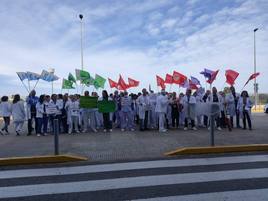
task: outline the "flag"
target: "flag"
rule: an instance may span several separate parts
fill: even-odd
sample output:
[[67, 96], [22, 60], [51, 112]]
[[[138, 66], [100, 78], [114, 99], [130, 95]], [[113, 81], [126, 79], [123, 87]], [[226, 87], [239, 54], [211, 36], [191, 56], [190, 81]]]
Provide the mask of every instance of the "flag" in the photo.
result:
[[106, 80], [106, 79], [97, 74], [95, 75], [94, 86], [97, 86], [99, 88], [104, 88], [104, 87]]
[[51, 73], [45, 70], [43, 70], [41, 74], [40, 79], [50, 82], [54, 81], [59, 79], [59, 76], [58, 78], [55, 74], [54, 76], [54, 73]]
[[82, 70], [77, 69], [75, 70], [76, 74], [76, 80], [80, 80], [81, 83], [86, 84], [90, 78], [90, 76], [89, 72]]
[[178, 72], [174, 71], [173, 74], [173, 83], [181, 85], [185, 84], [184, 83], [187, 79], [188, 78], [184, 75]]
[[72, 87], [73, 82], [69, 81], [71, 80], [63, 79], [62, 82], [62, 89], [74, 89], [73, 85]]
[[93, 85], [94, 87], [95, 83], [95, 79], [92, 77], [90, 77], [90, 78], [84, 81], [83, 80], [83, 84], [84, 84], [89, 87], [91, 85]]
[[230, 84], [231, 86], [234, 85], [235, 82], [234, 82], [239, 75], [239, 73], [233, 70], [226, 70], [225, 74], [226, 78], [226, 83]]
[[131, 87], [138, 87], [139, 85], [139, 81], [137, 81], [131, 78], [128, 78], [128, 86]]
[[40, 79], [40, 75], [36, 73], [27, 71], [26, 74], [27, 72], [27, 79], [30, 81], [35, 80], [39, 80]]
[[199, 80], [196, 78], [192, 76], [190, 77], [191, 79], [190, 80], [192, 84], [199, 85], [201, 85]]
[[212, 84], [216, 78], [217, 74], [218, 74], [219, 70], [215, 71], [210, 70], [205, 68], [204, 71], [200, 72], [200, 74], [203, 74], [206, 79], [206, 82], [210, 84]]
[[108, 79], [110, 87], [111, 88], [117, 88], [118, 87], [118, 83], [114, 81], [109, 78]]
[[206, 81], [210, 84], [212, 84], [216, 78], [219, 71], [218, 69], [217, 71], [213, 72], [210, 79]]
[[198, 88], [197, 84], [193, 83], [192, 80], [189, 80], [189, 88], [193, 90], [197, 90]]
[[157, 85], [158, 86], [162, 87], [161, 88], [161, 89], [165, 89], [166, 88], [165, 83], [165, 82], [160, 76], [156, 75]]
[[205, 68], [204, 71], [200, 72], [200, 74], [203, 74], [205, 78], [210, 79], [211, 79], [212, 73], [215, 71], [210, 70]]
[[185, 80], [184, 83], [181, 84], [181, 87], [188, 89], [190, 88], [189, 81], [187, 80]]
[[169, 74], [166, 74], [165, 81], [166, 84], [173, 84], [173, 76]]
[[16, 72], [21, 81], [25, 80], [26, 78], [27, 80], [27, 73], [25, 72]]
[[254, 79], [261, 74], [258, 72], [253, 74], [252, 74], [247, 81], [244, 86], [246, 86], [250, 80]]
[[76, 83], [76, 80], [74, 76], [70, 73], [69, 72], [68, 79], [68, 80], [74, 83]]
[[120, 74], [120, 76], [118, 82], [118, 89], [121, 90], [127, 90], [129, 88], [128, 83], [127, 85]]

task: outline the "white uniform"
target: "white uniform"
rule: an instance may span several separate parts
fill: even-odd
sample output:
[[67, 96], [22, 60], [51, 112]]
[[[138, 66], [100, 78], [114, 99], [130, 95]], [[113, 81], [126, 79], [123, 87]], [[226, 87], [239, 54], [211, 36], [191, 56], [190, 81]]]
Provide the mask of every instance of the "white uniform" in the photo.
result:
[[162, 95], [162, 94], [158, 96], [156, 100], [156, 105], [155, 112], [158, 113], [159, 121], [159, 129], [160, 133], [161, 131], [165, 131], [164, 125], [165, 123], [165, 115], [167, 114], [167, 110], [169, 102], [168, 97], [166, 95]]
[[[148, 112], [150, 108], [150, 104], [149, 97], [148, 95], [140, 95], [137, 99], [138, 111], [140, 122], [140, 130], [147, 129], [147, 123], [149, 122], [146, 122], [146, 119], [147, 118], [148, 121]], [[147, 117], [146, 117], [146, 113], [147, 113]]]
[[67, 120], [69, 127], [69, 134], [72, 133], [73, 129], [73, 124], [74, 126], [74, 128], [77, 133], [78, 131], [79, 115], [80, 110], [79, 105], [79, 101], [74, 101], [68, 100], [65, 106], [65, 108], [67, 112], [68, 117]]
[[11, 115], [11, 103], [6, 101], [7, 102], [1, 102], [0, 105], [0, 116], [5, 117], [10, 117]]
[[156, 128], [157, 126], [157, 115], [155, 111], [156, 105], [156, 103], [157, 95], [153, 93], [152, 92], [149, 96], [149, 103], [150, 107], [149, 114], [149, 122], [148, 122], [150, 126], [150, 128]]
[[20, 132], [23, 126], [24, 122], [26, 119], [26, 113], [24, 105], [24, 102], [23, 101], [19, 101], [16, 103], [12, 104], [12, 112], [13, 122], [15, 127], [15, 131], [18, 132]]

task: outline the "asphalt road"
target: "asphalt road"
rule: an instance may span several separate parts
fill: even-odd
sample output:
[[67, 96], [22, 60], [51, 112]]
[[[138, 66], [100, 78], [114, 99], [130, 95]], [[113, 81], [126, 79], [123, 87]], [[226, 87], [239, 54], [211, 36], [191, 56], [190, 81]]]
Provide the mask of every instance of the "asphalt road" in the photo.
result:
[[[189, 130], [185, 131], [181, 128], [174, 130], [169, 130], [166, 134], [160, 133], [155, 130], [143, 132], [122, 132], [118, 129], [109, 134], [101, 132], [95, 133], [87, 133], [72, 135], [64, 134], [60, 135], [60, 153], [65, 154], [74, 154], [88, 157], [91, 161], [98, 162], [105, 162], [147, 159], [155, 159], [163, 157], [164, 153], [181, 147], [198, 146], [210, 146], [210, 136], [209, 132], [206, 128], [202, 128], [196, 131]], [[0, 145], [1, 149], [0, 154], [0, 158], [3, 157], [28, 156], [53, 154], [54, 152], [53, 136], [38, 137], [36, 136], [27, 136], [25, 135], [18, 137], [12, 133], [7, 136], [0, 136]], [[215, 132], [215, 145], [257, 144], [268, 143], [268, 115], [260, 113], [261, 114], [254, 114], [252, 118], [253, 124], [253, 131], [239, 129], [235, 129], [231, 132], [224, 130]]]
[[99, 201], [141, 200], [150, 201], [159, 200], [204, 201], [268, 201], [268, 156], [266, 152], [259, 154], [236, 154], [232, 155], [210, 156], [175, 158], [166, 160], [136, 161], [132, 161], [121, 163], [87, 164], [73, 164], [68, 166], [60, 165], [51, 165], [42, 167], [38, 166], [5, 168], [0, 171], [0, 200], [25, 201], [65, 200], [68, 201]]

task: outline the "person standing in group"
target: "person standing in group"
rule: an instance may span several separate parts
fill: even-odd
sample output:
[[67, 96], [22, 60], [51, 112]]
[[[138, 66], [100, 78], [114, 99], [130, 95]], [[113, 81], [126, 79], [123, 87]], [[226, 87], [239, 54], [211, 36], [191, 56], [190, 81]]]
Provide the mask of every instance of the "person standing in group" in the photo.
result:
[[64, 94], [63, 98], [63, 102], [62, 115], [62, 121], [63, 133], [66, 133], [64, 134], [68, 133], [68, 129], [67, 118], [67, 112], [65, 108], [66, 104], [68, 100], [68, 94]]
[[64, 131], [60, 128], [62, 128], [62, 118], [63, 102], [63, 96], [62, 94], [58, 94], [57, 97], [56, 106], [57, 104], [57, 110], [58, 108], [56, 116], [57, 120], [58, 118], [59, 126], [59, 132], [61, 133]]
[[168, 130], [166, 129], [165, 128], [165, 120], [166, 122], [165, 116], [167, 113], [168, 106], [169, 102], [167, 95], [164, 89], [163, 90], [162, 88], [161, 93], [158, 97], [157, 95], [156, 103], [156, 107], [155, 110], [158, 115], [159, 125], [159, 132], [165, 132]]
[[[204, 103], [208, 102], [208, 98], [210, 95], [211, 94], [210, 90], [207, 90], [203, 96], [202, 99]], [[204, 114], [203, 119], [203, 123], [205, 127], [208, 127], [208, 120], [209, 116], [208, 118], [209, 115], [208, 114]]]
[[[220, 130], [218, 131], [222, 130], [220, 126], [220, 114], [223, 107], [223, 101], [222, 96], [219, 95], [217, 91], [217, 89], [218, 88], [214, 87], [212, 89], [212, 94], [210, 94], [208, 98], [208, 102], [213, 103], [218, 103], [219, 105], [220, 110], [218, 114], [216, 116], [216, 122], [217, 130]], [[209, 126], [213, 126], [215, 125], [211, 125]], [[210, 130], [210, 127], [209, 128]]]
[[121, 123], [121, 131], [124, 132], [124, 131], [130, 129], [128, 130], [134, 131], [134, 127], [133, 126], [134, 122], [133, 114], [131, 106], [132, 102], [132, 100], [130, 96], [128, 96], [128, 92], [126, 90], [123, 97], [121, 97], [121, 110], [122, 114]]
[[[237, 108], [238, 101], [240, 96], [237, 92], [236, 94], [235, 88], [232, 86], [230, 87], [231, 93], [232, 94], [234, 98], [235, 110], [236, 122], [236, 126], [237, 128], [241, 128], [240, 123], [239, 110]], [[230, 119], [232, 127], [234, 127], [234, 123], [233, 116], [235, 115], [231, 116], [231, 119]]]
[[137, 100], [138, 109], [140, 122], [140, 131], [143, 131], [148, 129], [148, 113], [150, 105], [149, 97], [146, 89], [142, 89], [142, 95], [139, 96]]
[[157, 128], [157, 115], [155, 111], [156, 105], [157, 94], [155, 94], [151, 89], [149, 96], [149, 115], [148, 113], [149, 128], [153, 129]]
[[23, 127], [24, 122], [26, 119], [26, 114], [25, 110], [24, 103], [20, 98], [20, 95], [18, 94], [17, 93], [14, 97], [13, 102], [11, 107], [13, 122], [15, 129], [16, 135], [19, 136]]
[[49, 121], [47, 112], [47, 108], [50, 101], [50, 97], [49, 95], [45, 95], [44, 101], [43, 103], [44, 107], [43, 120], [43, 131], [44, 135], [47, 135], [48, 131], [48, 125]]
[[121, 98], [118, 91], [116, 90], [114, 93], [113, 100], [115, 101], [116, 105], [116, 109], [113, 115], [115, 124], [115, 128], [120, 128], [121, 126], [121, 117], [120, 119], [121, 115], [120, 116], [121, 112]]
[[[110, 113], [102, 113], [103, 115], [104, 132], [108, 132], [106, 131], [112, 132], [112, 122]], [[107, 91], [105, 90], [103, 90], [102, 93], [102, 97], [99, 97], [98, 101], [112, 101], [112, 100], [108, 95]]]
[[48, 104], [46, 108], [46, 114], [47, 112], [50, 127], [50, 131], [52, 135], [54, 132], [54, 120], [57, 119], [56, 117], [58, 113], [58, 108], [56, 102], [57, 104], [57, 96], [56, 94], [52, 94], [51, 97], [51, 99]]
[[[83, 124], [83, 128], [82, 132], [85, 133], [88, 131], [88, 128], [90, 124], [90, 127], [93, 132], [97, 132], [96, 128], [96, 124], [95, 111], [93, 108], [82, 108], [82, 116]], [[89, 97], [89, 91], [85, 91], [84, 94], [84, 96]]]
[[79, 103], [77, 95], [71, 95], [70, 98], [70, 100], [66, 103], [65, 108], [67, 112], [68, 116], [68, 122], [69, 128], [68, 133], [72, 135], [73, 129], [75, 133], [79, 133], [79, 127], [78, 129], [79, 119], [79, 114], [80, 110]]
[[243, 128], [245, 131], [246, 127], [246, 119], [248, 124], [249, 130], [252, 130], [251, 113], [252, 103], [250, 99], [247, 91], [242, 91], [241, 96], [238, 101], [237, 109], [239, 110], [239, 113], [243, 121]]
[[179, 118], [180, 120], [179, 113], [179, 104], [178, 99], [175, 91], [174, 93], [173, 91], [172, 96], [170, 101], [171, 107], [171, 111], [172, 123], [172, 127], [175, 128], [179, 128]]
[[[45, 135], [44, 130], [44, 121], [43, 117], [44, 113], [44, 103], [45, 95], [41, 95], [39, 98], [39, 100], [37, 104], [36, 105], [36, 114], [37, 130], [37, 136], [40, 137], [41, 135]], [[43, 128], [43, 132], [42, 130]]]
[[[36, 95], [36, 91], [34, 90], [32, 90], [26, 100], [27, 105], [28, 121], [28, 135], [31, 135], [33, 130], [35, 129], [36, 133], [37, 131], [36, 114], [36, 105], [38, 101], [38, 97]], [[35, 123], [35, 128], [33, 128], [33, 119]]]
[[188, 122], [190, 119], [192, 129], [194, 130], [198, 130], [197, 129], [195, 126], [196, 110], [196, 98], [190, 94], [192, 93], [191, 89], [187, 89], [186, 92], [186, 93], [182, 100], [183, 108], [183, 109], [185, 113], [185, 119], [184, 126], [184, 130], [188, 130]]
[[2, 132], [1, 131], [5, 131], [7, 135], [8, 133], [9, 135], [8, 127], [10, 124], [11, 108], [11, 104], [8, 100], [8, 96], [4, 96], [1, 98], [0, 109], [0, 116], [2, 116], [4, 120], [4, 126], [2, 128], [0, 132], [2, 135]]
[[224, 97], [224, 106], [225, 116], [225, 120], [224, 120], [226, 124], [228, 127], [228, 128], [230, 132], [233, 126], [232, 122], [231, 124], [231, 119], [233, 119], [233, 118], [236, 114], [235, 101], [234, 96], [233, 96], [229, 87], [225, 87], [224, 92], [225, 96]]

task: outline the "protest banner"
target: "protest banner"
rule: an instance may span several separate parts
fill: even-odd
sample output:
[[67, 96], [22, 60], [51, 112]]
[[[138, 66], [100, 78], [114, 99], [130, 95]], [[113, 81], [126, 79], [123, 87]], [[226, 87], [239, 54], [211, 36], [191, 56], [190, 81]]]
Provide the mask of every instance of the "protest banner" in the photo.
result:
[[92, 108], [96, 108], [98, 107], [97, 102], [98, 104], [98, 98], [96, 97], [85, 96], [81, 96], [80, 99], [80, 108], [90, 109]]

